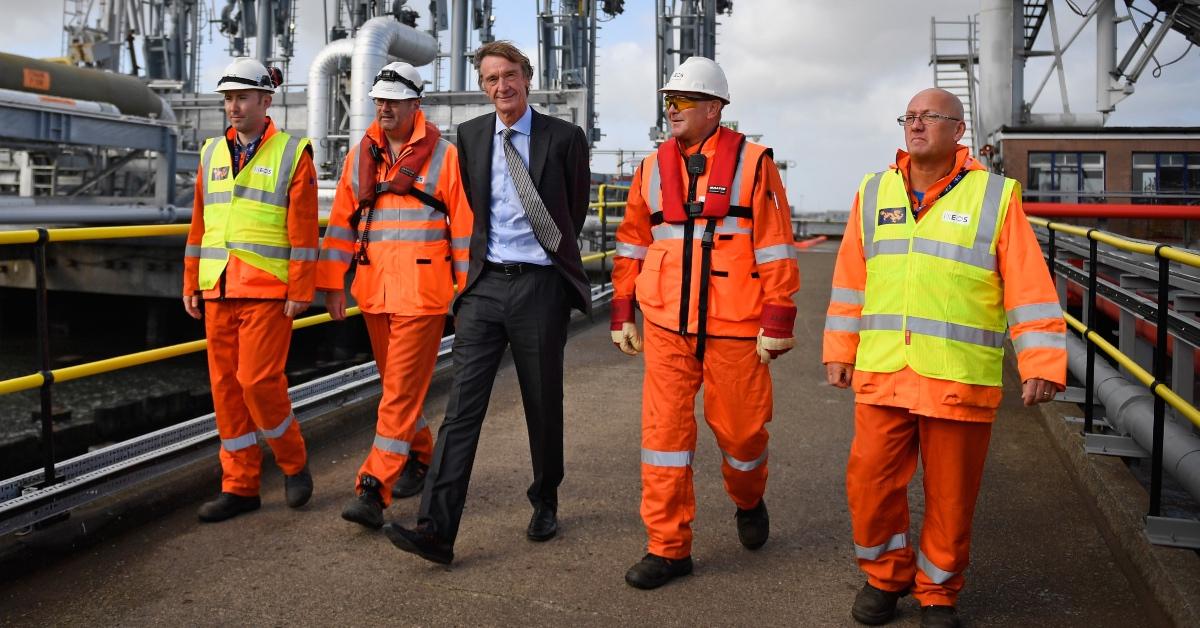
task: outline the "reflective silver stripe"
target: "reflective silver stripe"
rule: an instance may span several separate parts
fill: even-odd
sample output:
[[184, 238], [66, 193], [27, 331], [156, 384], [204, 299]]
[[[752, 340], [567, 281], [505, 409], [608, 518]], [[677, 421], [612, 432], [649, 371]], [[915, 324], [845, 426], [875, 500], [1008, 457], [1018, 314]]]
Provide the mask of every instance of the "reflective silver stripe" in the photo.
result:
[[859, 200], [860, 217], [862, 221], [864, 257], [870, 259], [875, 253], [874, 237], [877, 218], [878, 190], [882, 178], [887, 171], [873, 174], [866, 182], [862, 196]]
[[232, 192], [228, 191], [223, 192], [205, 193], [204, 198], [205, 205], [207, 206], [215, 204], [227, 204], [232, 202]]
[[228, 256], [227, 250], [225, 249], [213, 247], [201, 247], [199, 257], [202, 259], [216, 259], [225, 260]]
[[694, 455], [694, 451], [674, 451], [668, 452], [658, 451], [642, 448], [641, 451], [641, 462], [649, 465], [663, 467], [685, 467], [690, 466]]
[[984, 244], [983, 248], [967, 248], [950, 243], [914, 237], [912, 248], [913, 252], [950, 260], [974, 266], [987, 270], [996, 270], [996, 257], [989, 253], [990, 241]]
[[684, 226], [664, 223], [651, 227], [651, 234], [655, 241], [677, 239], [683, 239], [684, 235]]
[[856, 333], [860, 331], [861, 319], [856, 317], [832, 316], [827, 316], [824, 327], [825, 331], [836, 331]]
[[255, 432], [251, 432], [235, 438], [221, 440], [222, 446], [227, 452], [233, 452], [253, 446], [257, 444], [257, 436]]
[[351, 229], [344, 227], [330, 226], [326, 228], [324, 237], [342, 240], [350, 242], [354, 242], [356, 239], [356, 233]]
[[744, 461], [736, 458], [725, 452], [722, 452], [727, 463], [733, 468], [739, 471], [748, 472], [758, 468], [761, 464], [767, 460], [768, 454], [767, 448], [766, 448], [758, 458], [751, 461]]
[[[684, 224], [674, 224], [664, 223], [651, 227], [652, 237], [656, 240], [684, 239]], [[738, 218], [731, 216], [721, 220], [714, 232], [718, 234], [737, 234], [748, 235], [752, 233], [752, 229], [740, 227], [737, 223]], [[693, 230], [693, 240], [699, 243], [699, 238], [707, 224], [707, 219], [696, 220]]]
[[414, 208], [389, 208], [375, 207], [374, 212], [374, 221], [421, 222], [436, 221], [445, 222], [445, 214], [425, 205]]
[[330, 260], [348, 263], [353, 259], [353, 254], [350, 252], [334, 248], [323, 248], [320, 253], [319, 260]]
[[947, 571], [940, 568], [935, 565], [925, 556], [923, 552], [918, 551], [916, 560], [918, 568], [926, 574], [933, 583], [941, 585], [958, 574]]
[[1006, 312], [1008, 324], [1011, 326], [1032, 321], [1046, 319], [1059, 319], [1063, 318], [1063, 312], [1058, 302], [1047, 302], [1020, 306], [1010, 309]]
[[762, 264], [782, 260], [789, 260], [793, 258], [795, 247], [790, 244], [780, 244], [756, 249], [754, 251], [756, 264]]
[[1005, 177], [985, 171], [987, 178], [977, 231], [974, 249], [988, 255], [992, 239], [995, 233], [1000, 210], [1000, 205], [1005, 183]]
[[660, 185], [658, 163], [656, 158], [653, 169], [651, 168], [648, 190], [645, 195], [650, 214], [661, 211], [660, 206]]
[[832, 287], [829, 301], [853, 305], [863, 305], [865, 296], [864, 291], [846, 288]]
[[1019, 353], [1027, 349], [1040, 348], [1049, 348], [1065, 350], [1065, 333], [1061, 332], [1025, 332], [1013, 339], [1014, 349]]
[[907, 537], [906, 533], [901, 532], [895, 534], [884, 543], [877, 545], [868, 547], [855, 544], [855, 553], [857, 558], [867, 560], [878, 560], [884, 553], [904, 548], [908, 546]]
[[740, 146], [736, 168], [729, 192], [731, 205], [740, 205], [744, 162], [744, 156], [747, 142], [743, 141]]
[[618, 241], [615, 246], [616, 255], [622, 257], [633, 259], [644, 259], [648, 251], [648, 247], [631, 244]]
[[430, 158], [429, 165], [423, 186], [424, 191], [431, 196], [435, 194], [442, 167], [449, 142], [443, 138], [439, 139]]
[[1003, 346], [1005, 335], [1004, 331], [994, 331], [948, 322], [909, 316], [907, 320], [907, 329], [915, 333], [984, 346], [998, 348]]
[[410, 443], [406, 441], [388, 438], [377, 434], [374, 439], [373, 446], [377, 449], [388, 452], [401, 455], [407, 455], [410, 450]]
[[197, 245], [186, 245], [184, 255], [186, 257], [199, 257], [201, 253], [201, 246]]
[[291, 249], [286, 247], [240, 242], [227, 242], [226, 246], [231, 249], [237, 249], [252, 252], [268, 258], [277, 259], [289, 259]]
[[416, 426], [416, 430], [419, 431], [429, 426], [428, 425], [425, 415], [421, 414], [423, 415], [419, 415], [418, 420]]
[[267, 191], [235, 184], [234, 192], [240, 198], [279, 207], [288, 207], [288, 186], [290, 182], [294, 164], [295, 154], [300, 142], [300, 138], [289, 136], [282, 155], [282, 159], [279, 165], [280, 171], [277, 173], [275, 191]]
[[289, 259], [293, 261], [315, 261], [318, 259], [319, 249], [314, 247], [293, 247], [290, 251]]
[[354, 158], [353, 168], [351, 168], [351, 176], [350, 183], [352, 190], [353, 198], [356, 202], [359, 198], [359, 168], [358, 159], [361, 155], [360, 148], [361, 141], [366, 140], [364, 137], [360, 142], [355, 144], [351, 152], [353, 154]]
[[861, 317], [863, 330], [882, 330], [899, 331], [904, 329], [904, 318], [902, 315], [884, 314], [868, 314]]
[[468, 248], [470, 243], [470, 236], [451, 238], [451, 247], [457, 249], [461, 249]]
[[[744, 228], [739, 225], [739, 219], [734, 216], [727, 216], [720, 222], [715, 230], [716, 234], [741, 234], [748, 235], [752, 234], [752, 229], [748, 227]], [[697, 233], [707, 224], [697, 222]]]
[[454, 260], [452, 266], [454, 272], [469, 272], [469, 260]]
[[869, 256], [895, 254], [908, 254], [908, 241], [903, 239], [890, 239], [881, 241], [875, 243]]
[[371, 233], [371, 241], [400, 241], [423, 242], [430, 242], [448, 239], [447, 229], [401, 229], [397, 228], [377, 229], [372, 228]]
[[295, 418], [294, 414], [290, 414], [276, 427], [269, 430], [263, 430], [264, 436], [268, 439], [277, 439], [282, 437], [288, 428], [293, 422]]
[[204, 178], [206, 179], [211, 166], [213, 154], [219, 142], [224, 141], [224, 137], [210, 139], [207, 146], [204, 150], [202, 157], [202, 170], [204, 173]]

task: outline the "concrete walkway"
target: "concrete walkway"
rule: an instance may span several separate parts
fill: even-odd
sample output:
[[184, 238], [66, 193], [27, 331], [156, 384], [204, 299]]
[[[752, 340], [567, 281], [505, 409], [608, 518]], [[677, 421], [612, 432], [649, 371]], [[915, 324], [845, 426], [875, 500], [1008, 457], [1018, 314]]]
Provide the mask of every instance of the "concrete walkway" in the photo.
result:
[[[614, 350], [604, 323], [586, 328], [568, 343], [566, 479], [560, 493], [561, 535], [549, 543], [533, 544], [523, 537], [530, 510], [523, 494], [531, 474], [515, 371], [505, 366], [496, 383], [453, 566], [438, 567], [395, 550], [383, 536], [340, 520], [339, 510], [352, 495], [354, 474], [372, 439], [373, 410], [359, 409], [339, 427], [337, 436], [314, 443], [311, 460], [317, 488], [313, 503], [299, 512], [284, 507], [280, 476], [273, 466], [265, 475], [264, 509], [219, 525], [197, 524], [193, 508], [217, 488], [190, 497], [168, 514], [81, 551], [27, 562], [27, 571], [0, 584], [0, 624], [29, 625], [637, 625], [855, 626], [848, 609], [863, 580], [855, 567], [844, 490], [844, 467], [852, 432], [852, 394], [824, 385], [819, 347], [834, 255], [826, 249], [801, 256], [804, 287], [798, 297], [797, 348], [773, 366], [776, 391], [767, 500], [772, 517], [772, 540], [759, 552], [744, 551], [736, 539], [731, 501], [722, 492], [717, 451], [710, 432], [703, 426], [696, 458], [695, 574], [653, 592], [634, 590], [623, 583], [623, 572], [644, 553], [644, 533], [638, 515], [641, 363]], [[1034, 412], [1021, 407], [1011, 380], [1008, 399], [997, 421], [976, 518], [972, 561], [959, 609], [966, 623], [977, 626], [1143, 626], [1158, 616], [1135, 596], [1080, 492]], [[408, 499], [391, 507], [388, 517], [412, 524], [419, 503]], [[906, 597], [895, 625], [916, 626], [920, 618], [914, 600]], [[436, 428], [446, 401], [440, 385], [425, 409]], [[920, 490], [911, 495], [916, 521], [920, 521]]]

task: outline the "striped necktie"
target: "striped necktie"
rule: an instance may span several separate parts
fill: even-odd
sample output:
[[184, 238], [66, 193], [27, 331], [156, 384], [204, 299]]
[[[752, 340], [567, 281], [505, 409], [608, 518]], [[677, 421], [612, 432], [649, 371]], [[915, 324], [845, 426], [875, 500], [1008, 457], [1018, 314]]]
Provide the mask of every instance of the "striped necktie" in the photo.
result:
[[545, 206], [533, 183], [528, 170], [510, 139], [515, 130], [506, 127], [502, 132], [505, 156], [512, 181], [520, 199], [526, 217], [538, 242], [549, 252], [557, 252], [562, 239], [562, 235]]

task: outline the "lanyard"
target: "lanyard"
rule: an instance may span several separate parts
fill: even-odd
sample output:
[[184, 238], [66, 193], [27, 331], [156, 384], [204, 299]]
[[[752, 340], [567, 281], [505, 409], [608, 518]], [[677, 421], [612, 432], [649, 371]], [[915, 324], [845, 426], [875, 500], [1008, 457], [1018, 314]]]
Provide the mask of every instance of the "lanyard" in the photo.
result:
[[942, 197], [948, 194], [965, 176], [969, 171], [963, 168], [938, 195], [931, 200], [926, 196], [922, 201], [919, 206], [913, 210], [914, 218]]

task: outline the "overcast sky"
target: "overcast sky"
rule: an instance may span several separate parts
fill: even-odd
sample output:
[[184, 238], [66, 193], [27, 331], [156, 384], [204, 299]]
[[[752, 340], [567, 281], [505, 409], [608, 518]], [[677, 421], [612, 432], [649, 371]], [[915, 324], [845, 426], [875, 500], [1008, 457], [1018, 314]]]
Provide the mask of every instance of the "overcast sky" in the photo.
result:
[[[805, 210], [846, 209], [862, 174], [888, 166], [904, 138], [894, 120], [917, 90], [933, 85], [930, 63], [930, 20], [964, 20], [980, 10], [980, 0], [854, 0], [821, 3], [814, 0], [735, 0], [733, 16], [723, 16], [718, 31], [718, 59], [729, 79], [732, 100], [724, 118], [738, 121], [743, 132], [763, 135], [762, 142], [774, 148], [777, 160], [792, 162], [787, 178], [791, 203]], [[654, 1], [627, 0], [625, 13], [603, 24], [599, 37], [597, 80], [599, 125], [605, 136], [596, 148], [649, 149], [648, 135], [658, 101], [654, 92]], [[1118, 105], [1107, 125], [1200, 125], [1200, 107], [1194, 103], [1200, 88], [1200, 52], [1194, 47], [1178, 62], [1152, 77], [1153, 63], [1139, 80], [1134, 95]], [[0, 50], [32, 56], [61, 55], [61, 1], [0, 0], [5, 24]], [[1073, 113], [1095, 111], [1094, 22], [1083, 31], [1066, 56], [1068, 92]], [[516, 41], [536, 62], [535, 0], [495, 0], [495, 35]], [[325, 0], [299, 0], [297, 14], [299, 41], [290, 80], [305, 81], [308, 63], [324, 43]], [[226, 40], [213, 29], [205, 29], [204, 82], [213, 82], [227, 61]], [[1156, 55], [1162, 64], [1183, 54], [1189, 45], [1179, 33], [1170, 33]], [[1062, 0], [1055, 2], [1061, 39], [1065, 41], [1081, 22]], [[1061, 112], [1056, 79], [1052, 77], [1034, 112]], [[1031, 96], [1050, 62], [1033, 58], [1026, 68], [1026, 98]], [[1130, 22], [1118, 24], [1118, 59], [1128, 47], [1134, 30]], [[592, 166], [598, 171], [615, 171], [614, 159], [598, 155]], [[418, 27], [427, 28], [427, 1], [409, 2], [423, 15]], [[1048, 23], [1037, 47], [1050, 48]], [[1149, 0], [1138, 0], [1135, 5], [1153, 13]], [[1124, 2], [1117, 2], [1117, 16], [1125, 16]], [[225, 6], [224, 0], [203, 0], [209, 5]], [[1134, 12], [1134, 22], [1141, 24], [1147, 18]], [[1091, 0], [1074, 0], [1077, 6], [1087, 7]]]

